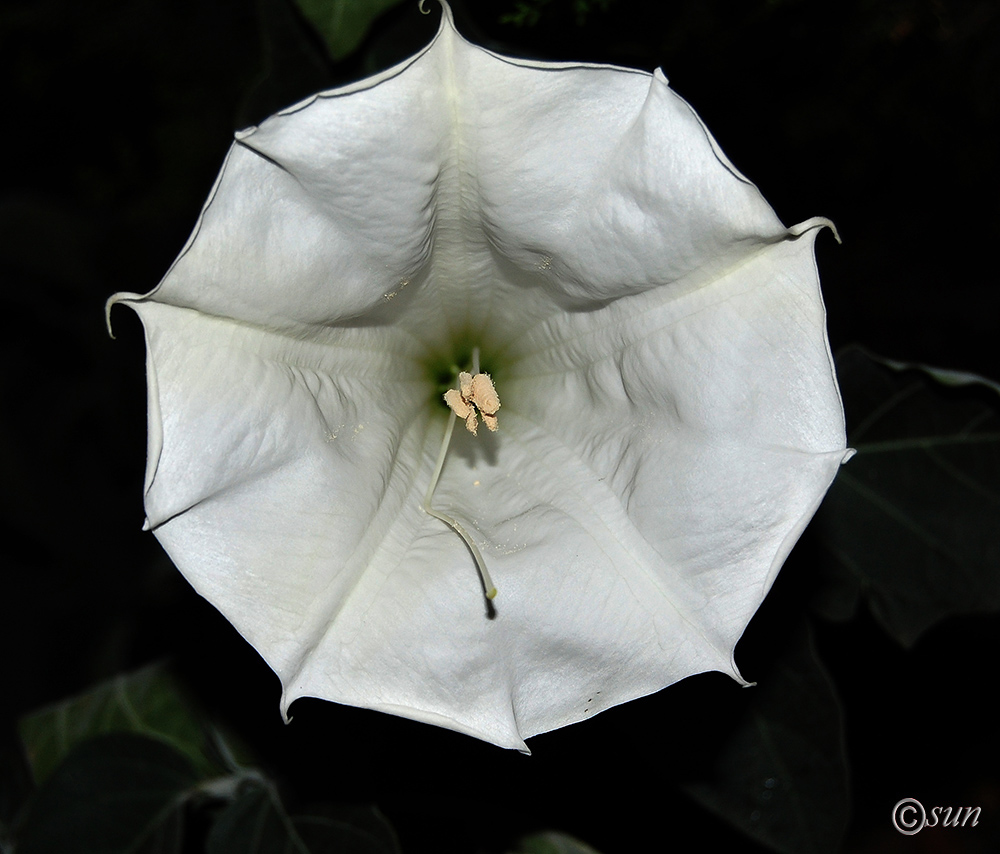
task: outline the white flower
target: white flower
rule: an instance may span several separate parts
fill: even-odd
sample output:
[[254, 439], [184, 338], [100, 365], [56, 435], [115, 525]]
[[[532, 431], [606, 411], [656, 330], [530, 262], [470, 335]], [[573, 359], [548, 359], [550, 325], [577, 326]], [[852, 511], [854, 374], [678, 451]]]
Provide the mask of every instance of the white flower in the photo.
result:
[[[446, 6], [440, 31], [420, 55], [373, 78], [316, 96], [238, 134], [193, 235], [160, 285], [147, 295], [117, 294], [142, 317], [148, 344], [149, 438], [145, 501], [148, 525], [187, 579], [230, 620], [280, 676], [283, 710], [303, 695], [424, 720], [522, 751], [525, 738], [575, 722], [699, 672], [719, 669], [742, 681], [732, 659], [735, 645], [845, 458], [845, 434], [812, 249], [823, 219], [785, 229], [754, 186], [735, 170], [692, 110], [656, 75], [605, 66], [514, 61], [477, 48], [458, 36]], [[502, 400], [498, 432], [455, 430], [431, 503], [439, 519], [423, 509], [450, 416], [441, 394], [470, 365], [476, 349]], [[489, 606], [472, 554], [445, 516], [468, 534], [500, 592]], [[471, 391], [455, 405], [475, 411]]]

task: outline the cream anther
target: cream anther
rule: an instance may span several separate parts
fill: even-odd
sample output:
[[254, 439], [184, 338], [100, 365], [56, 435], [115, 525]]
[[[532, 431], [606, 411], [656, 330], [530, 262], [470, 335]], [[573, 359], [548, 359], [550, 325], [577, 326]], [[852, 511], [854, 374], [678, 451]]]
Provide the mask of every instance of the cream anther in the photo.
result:
[[477, 412], [491, 431], [498, 430], [498, 421], [496, 414], [501, 404], [492, 380], [488, 374], [460, 372], [458, 376], [458, 388], [449, 389], [444, 395], [445, 402], [457, 416], [465, 420], [467, 430], [475, 435], [478, 427]]

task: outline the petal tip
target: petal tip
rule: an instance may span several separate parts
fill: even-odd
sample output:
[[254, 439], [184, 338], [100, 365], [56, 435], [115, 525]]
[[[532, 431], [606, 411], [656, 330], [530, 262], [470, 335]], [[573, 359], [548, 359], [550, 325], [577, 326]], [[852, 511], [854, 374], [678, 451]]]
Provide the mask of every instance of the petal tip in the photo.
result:
[[807, 233], [818, 230], [822, 228], [829, 228], [838, 244], [842, 244], [842, 240], [835, 224], [829, 219], [825, 217], [813, 217], [796, 225], [789, 227], [787, 231], [792, 238], [797, 238]]
[[736, 664], [734, 656], [730, 658], [730, 670], [729, 675], [742, 687], [746, 688], [755, 686], [758, 683], [748, 681], [742, 676]]
[[290, 697], [288, 692], [283, 690], [279, 706], [280, 714], [285, 725], [290, 724], [293, 719], [288, 713], [289, 706], [299, 697]]
[[[444, 27], [446, 21], [453, 31], [455, 28], [453, 14], [449, 4], [446, 0], [437, 0], [442, 10], [442, 19], [441, 26]], [[418, 5], [418, 10], [423, 15], [428, 15], [431, 11], [427, 4], [427, 0], [419, 0]]]
[[105, 304], [105, 318], [106, 328], [109, 336], [113, 341], [115, 337], [113, 331], [111, 321], [111, 310], [117, 301], [120, 295], [116, 294], [108, 298]]
[[125, 292], [118, 292], [109, 297], [105, 304], [105, 321], [108, 334], [113, 341], [116, 337], [113, 332], [111, 320], [111, 310], [117, 303], [140, 299], [140, 297], [136, 294]]

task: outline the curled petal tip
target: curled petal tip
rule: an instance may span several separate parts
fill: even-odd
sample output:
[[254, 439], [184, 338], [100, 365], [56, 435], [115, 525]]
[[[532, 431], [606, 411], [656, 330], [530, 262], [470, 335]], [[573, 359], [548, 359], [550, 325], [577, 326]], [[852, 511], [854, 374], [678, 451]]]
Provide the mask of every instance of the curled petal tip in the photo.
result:
[[842, 243], [837, 227], [831, 220], [825, 217], [813, 217], [789, 228], [788, 233], [794, 238], [799, 237], [811, 231], [821, 228], [829, 228], [838, 244]]
[[117, 300], [117, 296], [112, 296], [105, 302], [105, 318], [106, 328], [110, 338], [114, 340], [115, 336], [113, 332], [111, 321], [111, 310]]

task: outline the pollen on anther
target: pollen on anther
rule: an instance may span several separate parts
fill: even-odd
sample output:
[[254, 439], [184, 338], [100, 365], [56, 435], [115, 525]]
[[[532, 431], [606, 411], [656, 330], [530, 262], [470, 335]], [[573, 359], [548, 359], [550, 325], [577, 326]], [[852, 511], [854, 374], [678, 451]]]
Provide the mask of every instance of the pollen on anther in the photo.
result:
[[453, 388], [444, 393], [444, 397], [445, 403], [455, 412], [458, 417], [465, 419], [473, 412], [473, 408], [462, 396], [458, 389]]
[[449, 389], [444, 395], [445, 403], [455, 412], [456, 416], [464, 419], [468, 431], [476, 436], [478, 427], [477, 415], [481, 416], [488, 429], [495, 432], [498, 428], [498, 420], [496, 414], [501, 404], [492, 380], [488, 374], [460, 372], [458, 376], [458, 388]]
[[471, 383], [472, 401], [483, 415], [494, 416], [500, 407], [500, 401], [490, 376], [484, 373], [479, 373], [474, 376]]
[[473, 396], [473, 378], [471, 374], [467, 372], [460, 372], [458, 376], [459, 384], [459, 390], [461, 394], [461, 397], [467, 401], [471, 401]]

